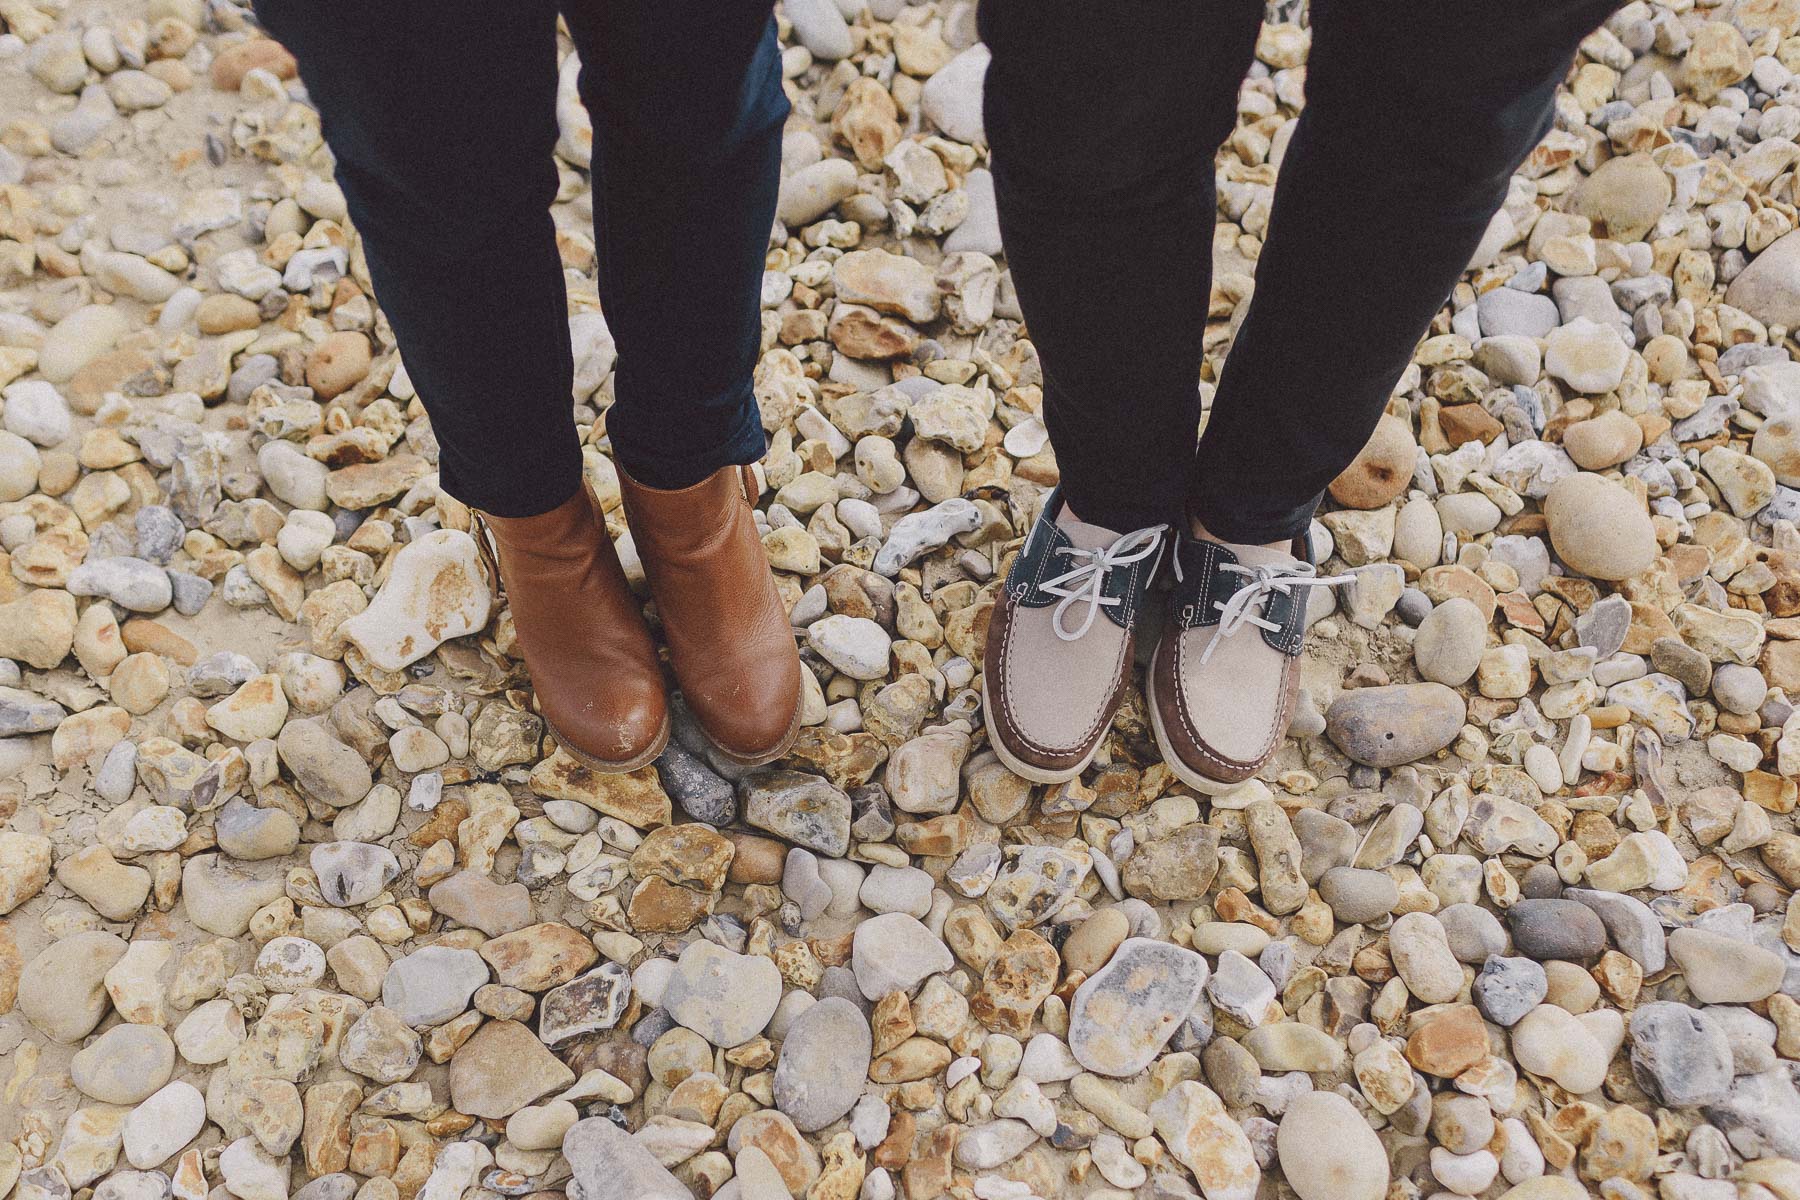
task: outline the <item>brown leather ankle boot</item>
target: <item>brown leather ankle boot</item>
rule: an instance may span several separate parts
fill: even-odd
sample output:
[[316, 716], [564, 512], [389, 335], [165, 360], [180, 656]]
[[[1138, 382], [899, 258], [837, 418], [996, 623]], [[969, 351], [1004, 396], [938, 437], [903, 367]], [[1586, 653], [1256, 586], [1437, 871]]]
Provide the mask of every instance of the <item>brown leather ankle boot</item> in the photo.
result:
[[670, 733], [666, 697], [655, 649], [637, 600], [631, 593], [596, 497], [585, 484], [572, 498], [547, 513], [521, 519], [481, 515], [498, 546], [498, 565], [539, 708], [556, 739], [574, 758], [596, 771], [625, 773], [649, 764], [665, 747]]
[[751, 468], [730, 466], [683, 490], [659, 490], [637, 483], [621, 470], [620, 481], [628, 521], [663, 625], [675, 675], [691, 710], [714, 743], [732, 760], [751, 766], [780, 757], [791, 745], [798, 729], [803, 698], [801, 667], [793, 634], [752, 517], [757, 488]]

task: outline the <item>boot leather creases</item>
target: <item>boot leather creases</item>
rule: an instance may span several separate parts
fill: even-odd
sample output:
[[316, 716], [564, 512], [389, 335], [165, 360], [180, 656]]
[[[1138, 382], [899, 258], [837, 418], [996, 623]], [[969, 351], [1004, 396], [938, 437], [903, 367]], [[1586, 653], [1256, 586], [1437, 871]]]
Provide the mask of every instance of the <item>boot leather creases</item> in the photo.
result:
[[516, 627], [518, 644], [531, 675], [539, 709], [560, 743], [585, 765], [601, 771], [630, 771], [649, 763], [666, 745], [669, 727], [666, 696], [654, 645], [637, 599], [630, 590], [596, 497], [585, 483], [575, 495], [551, 511], [522, 519], [481, 514], [498, 547], [498, 567]]
[[686, 489], [652, 489], [619, 472], [626, 514], [662, 622], [674, 672], [691, 711], [714, 743], [729, 757], [750, 766], [785, 754], [797, 730], [803, 698], [801, 667], [794, 636], [754, 521], [755, 478], [749, 467], [728, 466]]

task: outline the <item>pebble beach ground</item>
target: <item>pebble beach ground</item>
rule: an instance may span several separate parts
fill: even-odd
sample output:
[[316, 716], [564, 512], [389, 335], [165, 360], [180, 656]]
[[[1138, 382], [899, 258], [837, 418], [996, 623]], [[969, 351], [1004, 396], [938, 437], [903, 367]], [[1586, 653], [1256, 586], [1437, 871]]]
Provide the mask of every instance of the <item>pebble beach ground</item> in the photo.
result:
[[[1073, 784], [1033, 787], [986, 749], [976, 665], [998, 581], [1058, 472], [1039, 417], [1041, 373], [1005, 270], [979, 113], [984, 61], [969, 0], [787, 0], [780, 19], [792, 116], [755, 389], [771, 442], [759, 519], [809, 669], [804, 733], [786, 762], [745, 774], [683, 722], [665, 758], [632, 776], [591, 775], [549, 740], [460, 503], [436, 490], [434, 438], [394, 347], [292, 61], [232, 0], [0, 1], [0, 1192], [17, 1200], [890, 1200], [1451, 1200], [1800, 1200], [1800, 360], [1800, 0], [1633, 1], [1581, 46], [1556, 118], [1317, 525], [1350, 586], [1316, 590], [1304, 695], [1291, 736], [1258, 780], [1197, 796], [1160, 764], [1135, 690], [1097, 764]], [[1220, 209], [1206, 392], [1246, 306], [1277, 169], [1301, 102], [1307, 29], [1267, 24], [1218, 170]], [[605, 429], [615, 351], [594, 292], [586, 122], [564, 64], [557, 209], [589, 476], [623, 535]]]

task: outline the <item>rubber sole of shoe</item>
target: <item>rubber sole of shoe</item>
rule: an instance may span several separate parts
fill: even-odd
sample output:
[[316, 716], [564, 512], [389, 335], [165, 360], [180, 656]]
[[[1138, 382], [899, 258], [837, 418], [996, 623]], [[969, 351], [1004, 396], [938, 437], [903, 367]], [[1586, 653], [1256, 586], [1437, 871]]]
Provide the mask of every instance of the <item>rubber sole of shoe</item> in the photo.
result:
[[1081, 761], [1071, 769], [1050, 770], [1032, 765], [1021, 760], [1005, 745], [1002, 733], [995, 723], [994, 710], [987, 698], [995, 693], [984, 662], [983, 669], [983, 714], [990, 748], [1010, 771], [1034, 783], [1051, 785], [1066, 782], [1079, 776], [1094, 760], [1105, 737], [1104, 733]]
[[555, 738], [560, 748], [582, 765], [598, 773], [609, 774], [623, 774], [632, 772], [650, 764], [661, 755], [668, 743], [671, 731], [671, 722], [666, 712], [661, 726], [648, 749], [626, 761], [616, 761], [599, 758], [579, 749], [551, 722], [545, 717], [546, 727]]

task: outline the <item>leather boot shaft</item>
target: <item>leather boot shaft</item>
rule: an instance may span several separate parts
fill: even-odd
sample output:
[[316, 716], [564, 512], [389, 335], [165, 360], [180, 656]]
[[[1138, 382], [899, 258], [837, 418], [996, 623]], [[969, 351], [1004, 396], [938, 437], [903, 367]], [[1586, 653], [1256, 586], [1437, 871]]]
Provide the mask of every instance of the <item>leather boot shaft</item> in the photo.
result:
[[766, 762], [786, 752], [797, 730], [803, 697], [801, 667], [793, 633], [755, 524], [753, 506], [758, 490], [750, 467], [726, 466], [690, 488], [667, 490], [649, 488], [619, 473], [627, 517], [663, 625], [672, 667], [691, 710], [714, 743], [730, 758], [748, 765]]
[[667, 742], [669, 724], [663, 682], [654, 645], [636, 597], [631, 592], [596, 498], [585, 484], [572, 498], [548, 512], [527, 518], [482, 517], [497, 546], [499, 569], [517, 633], [518, 645], [530, 672], [539, 708], [560, 743], [585, 765], [601, 771], [629, 771], [650, 763]]

